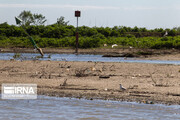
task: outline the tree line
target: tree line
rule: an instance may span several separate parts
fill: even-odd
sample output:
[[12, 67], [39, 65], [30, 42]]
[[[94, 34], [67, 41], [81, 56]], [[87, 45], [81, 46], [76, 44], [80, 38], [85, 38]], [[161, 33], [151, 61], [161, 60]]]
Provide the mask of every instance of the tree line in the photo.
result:
[[[132, 28], [124, 26], [115, 26], [111, 28], [109, 27], [94, 27], [82, 26], [78, 28], [80, 38], [79, 41], [79, 48], [89, 48], [102, 47], [104, 43], [108, 45], [117, 44], [124, 47], [131, 46], [138, 48], [151, 48], [155, 49], [168, 48], [175, 48], [180, 49], [180, 37], [177, 35], [180, 35], [180, 28], [166, 29], [158, 28], [149, 30], [145, 28], [139, 28], [136, 26]], [[65, 19], [62, 15], [60, 18], [57, 18], [57, 22], [51, 25], [44, 25], [47, 20], [42, 14], [33, 14], [29, 11], [22, 11], [18, 17], [23, 20], [22, 24], [30, 35], [34, 37], [35, 41], [42, 47], [75, 47], [75, 39], [76, 27], [69, 25], [69, 21], [65, 21]], [[10, 25], [6, 22], [0, 24], [0, 47], [32, 47], [28, 40], [27, 36], [24, 32], [23, 28], [19, 26], [14, 25]]]
[[[76, 29], [73, 25], [68, 25], [69, 21], [65, 21], [65, 19], [62, 15], [60, 18], [57, 18], [57, 22], [51, 25], [47, 25], [47, 26], [44, 25], [47, 20], [46, 17], [41, 14], [36, 13], [34, 14], [30, 12], [32, 11], [27, 11], [23, 10], [18, 16], [23, 21], [22, 24], [30, 35], [37, 35], [41, 37], [56, 38], [61, 38], [69, 36], [74, 36], [75, 34]], [[106, 37], [124, 37], [128, 36], [143, 37], [153, 36], [154, 37], [160, 37], [164, 36], [165, 33], [168, 32], [168, 36], [175, 36], [180, 34], [180, 26], [179, 28], [167, 29], [158, 28], [149, 30], [145, 28], [139, 28], [136, 26], [132, 28], [131, 27], [121, 26], [115, 26], [111, 28], [107, 27], [93, 27], [91, 28], [87, 26], [81, 26], [83, 27], [79, 27], [79, 35], [82, 36], [87, 36], [89, 37], [93, 35], [100, 34], [101, 34]], [[5, 22], [0, 24], [0, 35], [4, 35], [8, 37], [12, 36], [15, 37], [25, 36], [22, 28], [18, 26], [13, 25], [9, 25]]]
[[[159, 28], [151, 30], [147, 30], [146, 28], [142, 28], [134, 27], [134, 28], [122, 26], [116, 26], [112, 28], [106, 27], [94, 27], [82, 26], [78, 28], [78, 31], [80, 36], [85, 36], [89, 37], [94, 35], [99, 34], [103, 35], [105, 37], [122, 37], [135, 36], [136, 38], [141, 37], [163, 37], [166, 32], [169, 34], [166, 36], [175, 36], [180, 35], [180, 28], [166, 29]], [[75, 36], [76, 29], [74, 26], [70, 25], [52, 24], [54, 25], [46, 25], [48, 26], [42, 25], [30, 25], [25, 27], [25, 28], [30, 35], [36, 35], [41, 37], [54, 38], [61, 38], [66, 37]], [[13, 25], [9, 25], [5, 22], [0, 24], [0, 35], [2, 36], [13, 37], [17, 37], [26, 36], [22, 28], [18, 26]]]

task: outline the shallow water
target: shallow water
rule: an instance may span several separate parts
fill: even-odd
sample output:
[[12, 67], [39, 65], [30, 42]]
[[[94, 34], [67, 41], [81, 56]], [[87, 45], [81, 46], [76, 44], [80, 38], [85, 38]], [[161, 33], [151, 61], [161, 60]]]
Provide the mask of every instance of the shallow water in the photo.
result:
[[92, 101], [88, 100], [80, 99], [60, 98], [44, 96], [38, 96], [38, 99], [34, 100], [4, 100], [0, 99], [0, 119], [2, 120], [4, 119], [9, 120], [7, 119], [13, 120], [20, 119], [18, 120], [26, 119], [45, 120], [50, 119], [57, 120], [55, 119], [66, 120], [75, 119], [80, 120], [84, 120], [88, 119], [95, 120], [124, 120], [122, 119], [131, 120], [138, 120], [142, 119], [149, 120], [155, 119], [156, 120], [176, 120], [180, 119], [180, 106], [178, 105], [168, 106], [156, 104], [152, 105], [134, 103], [122, 102], [111, 101], [95, 100]]
[[[81, 54], [77, 55], [73, 54], [45, 54], [43, 58], [39, 58], [39, 54], [31, 53], [22, 53], [19, 55], [21, 56], [14, 59], [21, 60], [36, 60], [36, 59], [40, 60], [44, 60], [61, 61], [85, 61], [102, 62], [120, 62], [143, 63], [147, 63], [164, 64], [173, 64], [180, 65], [180, 61], [158, 60], [142, 60], [135, 58], [126, 58], [126, 59], [122, 57], [102, 57], [102, 55], [97, 55]], [[16, 54], [14, 53], [0, 53], [0, 60], [9, 60], [14, 58], [12, 57]]]

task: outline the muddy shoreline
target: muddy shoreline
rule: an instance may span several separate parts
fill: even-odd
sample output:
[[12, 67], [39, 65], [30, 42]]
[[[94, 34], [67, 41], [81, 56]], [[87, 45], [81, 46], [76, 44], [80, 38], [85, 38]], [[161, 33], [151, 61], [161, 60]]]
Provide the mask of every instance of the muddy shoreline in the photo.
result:
[[[114, 49], [110, 48], [93, 48], [91, 49], [78, 49], [79, 54], [102, 54], [100, 55], [109, 54], [113, 54], [130, 53], [136, 53], [140, 52], [139, 54], [143, 56], [144, 55], [161, 55], [176, 54], [180, 53], [180, 50], [176, 49], [138, 49], [132, 48], [134, 49], [124, 48], [112, 48]], [[35, 52], [33, 48], [0, 48], [0, 52], [9, 53], [36, 53], [34, 52], [38, 53], [36, 50]], [[46, 53], [57, 53], [61, 54], [65, 53], [67, 54], [71, 54], [75, 53], [75, 49], [69, 48], [42, 48], [43, 52]], [[142, 51], [142, 55], [141, 53]]]
[[[0, 85], [3, 83], [33, 83], [38, 85], [38, 95], [44, 95], [62, 97], [66, 97], [83, 98], [91, 100], [96, 99], [110, 100], [121, 101], [135, 101], [141, 103], [152, 104], [156, 103], [169, 104], [176, 104], [180, 105], [180, 65], [167, 65], [135, 63], [117, 63], [95, 62], [77, 62], [55, 61], [37, 61], [39, 60], [32, 61], [0, 60]], [[121, 90], [118, 84], [122, 84], [127, 90]]]

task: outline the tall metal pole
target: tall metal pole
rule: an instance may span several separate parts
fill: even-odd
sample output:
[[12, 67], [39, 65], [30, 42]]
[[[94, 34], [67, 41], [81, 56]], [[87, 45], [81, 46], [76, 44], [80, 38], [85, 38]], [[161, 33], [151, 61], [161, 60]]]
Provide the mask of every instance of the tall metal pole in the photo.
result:
[[75, 53], [78, 53], [78, 48], [79, 40], [78, 27], [78, 16], [77, 18], [77, 22], [76, 35], [76, 49]]
[[79, 39], [78, 26], [78, 17], [82, 16], [81, 15], [81, 11], [77, 11], [79, 10], [75, 11], [75, 17], [77, 17], [77, 21], [76, 34], [76, 48], [75, 53], [78, 54], [78, 51]]

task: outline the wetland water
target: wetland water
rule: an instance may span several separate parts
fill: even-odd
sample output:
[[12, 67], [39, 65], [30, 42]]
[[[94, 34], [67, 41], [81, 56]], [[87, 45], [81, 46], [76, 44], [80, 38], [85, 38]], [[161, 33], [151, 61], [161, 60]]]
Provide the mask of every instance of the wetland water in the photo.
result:
[[[102, 57], [102, 55], [97, 55], [81, 54], [77, 55], [73, 54], [45, 54], [43, 58], [39, 58], [39, 54], [31, 53], [21, 53], [17, 55], [15, 59], [20, 60], [36, 60], [36, 59], [40, 60], [44, 60], [61, 61], [85, 61], [102, 62], [121, 62], [142, 63], [146, 63], [163, 64], [173, 64], [180, 65], [180, 61], [176, 61], [162, 60], [143, 60], [135, 58], [126, 58], [126, 59], [122, 57]], [[8, 60], [13, 59], [13, 56], [15, 56], [15, 53], [0, 53], [0, 60]]]
[[151, 119], [158, 120], [179, 120], [180, 118], [180, 106], [178, 105], [174, 105], [170, 106], [154, 104], [155, 105], [140, 104], [136, 103], [122, 102], [113, 101], [93, 100], [93, 101], [81, 99], [60, 98], [54, 97], [42, 96], [38, 96], [38, 99], [32, 100], [6, 100], [0, 99], [0, 119], [13, 120], [19, 119], [20, 120], [24, 119], [43, 120], [51, 119], [56, 120], [75, 120], [73, 119], [80, 120], [90, 119], [93, 120], [124, 120], [122, 119], [129, 120], [141, 120], [139, 119], [148, 120], [153, 120]]

